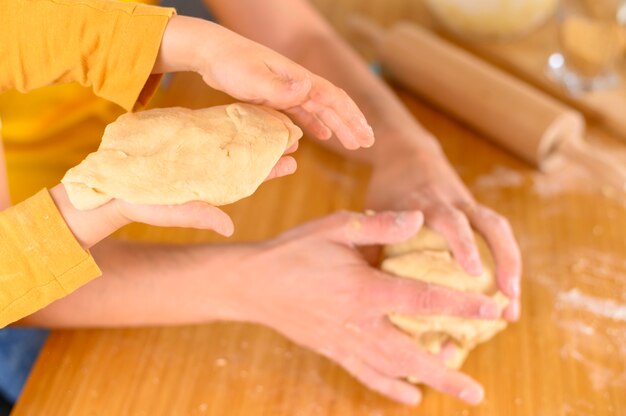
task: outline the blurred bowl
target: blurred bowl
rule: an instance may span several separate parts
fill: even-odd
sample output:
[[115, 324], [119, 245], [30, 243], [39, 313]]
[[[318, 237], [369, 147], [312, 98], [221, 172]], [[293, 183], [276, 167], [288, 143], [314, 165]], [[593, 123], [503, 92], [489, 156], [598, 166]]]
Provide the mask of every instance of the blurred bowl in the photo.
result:
[[555, 13], [560, 0], [426, 0], [426, 3], [433, 14], [444, 26], [455, 34], [463, 37], [489, 39], [511, 39], [527, 34], [539, 26]]

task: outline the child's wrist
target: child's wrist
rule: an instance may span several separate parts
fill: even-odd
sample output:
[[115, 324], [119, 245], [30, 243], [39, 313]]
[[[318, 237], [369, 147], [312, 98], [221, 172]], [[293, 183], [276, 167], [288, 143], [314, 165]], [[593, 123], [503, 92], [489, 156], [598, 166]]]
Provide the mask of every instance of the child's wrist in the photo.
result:
[[204, 44], [213, 23], [201, 19], [184, 16], [174, 16], [170, 18], [164, 33], [158, 55], [152, 73], [189, 72], [187, 71], [199, 72], [203, 65], [203, 54]]
[[48, 191], [64, 220], [80, 245], [87, 250], [129, 222], [116, 209], [113, 201], [92, 210], [82, 211], [75, 208], [69, 199], [63, 184], [59, 184]]

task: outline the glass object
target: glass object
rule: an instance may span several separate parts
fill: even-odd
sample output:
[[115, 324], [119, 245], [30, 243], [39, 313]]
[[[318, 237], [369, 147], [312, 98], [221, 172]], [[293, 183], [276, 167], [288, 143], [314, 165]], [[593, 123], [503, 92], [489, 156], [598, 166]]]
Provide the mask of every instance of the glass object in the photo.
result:
[[426, 0], [426, 4], [438, 20], [451, 31], [463, 37], [497, 39], [507, 39], [517, 37], [528, 33], [540, 25], [553, 15], [557, 8], [559, 0]]
[[558, 18], [560, 51], [549, 56], [547, 64], [549, 77], [564, 86], [570, 94], [575, 95], [586, 92], [613, 88], [621, 82], [616, 68], [626, 48], [626, 29], [618, 23], [625, 18], [626, 8], [626, 0], [585, 0], [584, 13], [570, 6], [567, 10], [561, 10]]

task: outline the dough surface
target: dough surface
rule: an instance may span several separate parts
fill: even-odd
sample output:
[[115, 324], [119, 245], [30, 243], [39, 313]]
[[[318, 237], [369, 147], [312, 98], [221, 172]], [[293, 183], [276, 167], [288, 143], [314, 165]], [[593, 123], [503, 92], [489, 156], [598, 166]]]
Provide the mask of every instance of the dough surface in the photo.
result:
[[216, 206], [228, 204], [251, 195], [266, 178], [285, 151], [302, 136], [302, 131], [283, 114], [265, 107], [239, 103], [196, 110], [177, 108], [156, 109], [123, 115], [106, 127], [100, 147], [77, 166], [69, 170], [62, 180], [72, 204], [79, 210], [92, 209], [104, 204], [114, 198], [137, 204], [173, 205], [193, 201], [203, 201]]
[[[480, 236], [475, 235], [483, 265], [484, 273], [480, 276], [472, 276], [466, 273], [452, 256], [446, 241], [442, 236], [424, 226], [418, 234], [405, 242], [386, 246], [384, 250], [384, 259], [380, 267], [385, 271], [401, 277], [414, 279], [443, 286], [457, 290], [480, 293], [491, 296], [503, 309], [508, 303], [508, 299], [496, 288], [493, 263], [489, 250]], [[445, 362], [448, 367], [457, 369], [461, 366], [470, 350], [478, 344], [487, 340], [506, 327], [505, 320], [489, 320], [469, 319], [447, 316], [424, 316], [414, 317], [390, 313], [389, 319], [399, 328], [413, 336], [422, 348], [434, 354], [438, 354], [446, 343], [453, 342], [457, 348], [457, 353]]]

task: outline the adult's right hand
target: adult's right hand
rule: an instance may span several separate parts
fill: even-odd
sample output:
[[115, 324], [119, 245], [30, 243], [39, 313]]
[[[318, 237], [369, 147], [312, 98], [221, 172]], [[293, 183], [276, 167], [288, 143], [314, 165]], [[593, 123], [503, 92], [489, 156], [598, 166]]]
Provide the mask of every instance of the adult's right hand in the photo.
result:
[[466, 294], [435, 285], [393, 277], [369, 265], [358, 250], [358, 246], [401, 242], [419, 231], [423, 218], [419, 211], [404, 212], [386, 212], [370, 216], [356, 213], [341, 212], [296, 228], [268, 242], [261, 243], [222, 276], [212, 276], [213, 282], [222, 288], [215, 297], [221, 299], [220, 310], [233, 319], [255, 322], [272, 327], [294, 341], [335, 361], [368, 387], [402, 403], [414, 405], [422, 399], [419, 389], [405, 379], [412, 376], [425, 384], [475, 405], [482, 400], [484, 394], [481, 385], [464, 374], [446, 368], [441, 359], [420, 349], [411, 338], [398, 330], [388, 321], [387, 314], [391, 312], [413, 315], [443, 314], [471, 318], [494, 319], [499, 317], [500, 311], [496, 303], [489, 298], [478, 294]]

